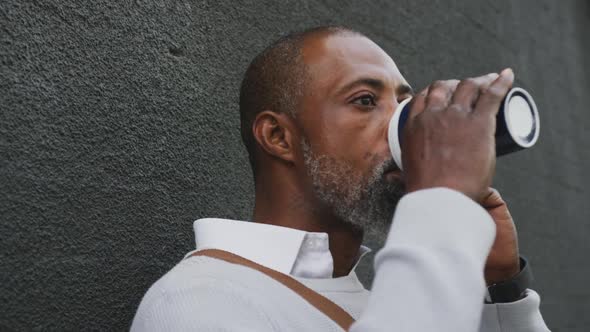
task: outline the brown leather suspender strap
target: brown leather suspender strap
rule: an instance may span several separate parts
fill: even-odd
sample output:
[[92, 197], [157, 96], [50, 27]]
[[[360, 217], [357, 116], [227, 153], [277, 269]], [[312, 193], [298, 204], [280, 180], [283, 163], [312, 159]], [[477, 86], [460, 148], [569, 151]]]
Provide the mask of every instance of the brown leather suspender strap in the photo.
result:
[[242, 257], [226, 251], [215, 249], [206, 249], [194, 253], [190, 256], [205, 256], [223, 260], [227, 262], [244, 266], [257, 270], [281, 283], [293, 291], [298, 294], [308, 302], [335, 322], [346, 332], [355, 320], [344, 310], [339, 306], [327, 298], [314, 291], [288, 275], [284, 274], [261, 265]]

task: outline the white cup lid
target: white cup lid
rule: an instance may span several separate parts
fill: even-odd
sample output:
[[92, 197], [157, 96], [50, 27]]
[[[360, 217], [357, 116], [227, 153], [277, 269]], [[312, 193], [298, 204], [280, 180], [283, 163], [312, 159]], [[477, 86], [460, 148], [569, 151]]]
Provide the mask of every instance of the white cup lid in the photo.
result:
[[524, 148], [532, 147], [538, 139], [540, 126], [538, 111], [532, 97], [523, 89], [514, 87], [506, 98], [504, 106], [504, 116], [508, 131], [514, 142]]
[[405, 106], [410, 102], [412, 98], [411, 97], [404, 100], [399, 104], [394, 113], [390, 121], [388, 131], [388, 139], [390, 151], [396, 164], [400, 170], [403, 170], [401, 152], [401, 147], [400, 140], [401, 134], [399, 126], [401, 116], [403, 112]]

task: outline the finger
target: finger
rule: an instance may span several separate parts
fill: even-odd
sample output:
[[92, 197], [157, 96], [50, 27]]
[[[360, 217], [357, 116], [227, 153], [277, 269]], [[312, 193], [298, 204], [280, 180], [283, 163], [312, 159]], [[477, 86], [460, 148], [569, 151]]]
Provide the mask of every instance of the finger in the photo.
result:
[[429, 87], [425, 102], [425, 110], [434, 112], [443, 110], [447, 108], [451, 100], [452, 95], [460, 81], [456, 80], [447, 80], [445, 81], [436, 81]]
[[488, 187], [487, 191], [481, 204], [484, 208], [489, 209], [493, 208], [498, 207], [505, 204], [501, 196], [497, 190], [491, 187]]
[[478, 100], [477, 100], [475, 109], [473, 113], [475, 115], [484, 115], [495, 117], [499, 110], [502, 101], [512, 86], [514, 79], [514, 74], [511, 68], [507, 68], [502, 71], [497, 79], [487, 88], [483, 90]]
[[468, 110], [472, 110], [474, 107], [476, 102], [479, 97], [481, 92], [489, 87], [493, 81], [500, 76], [496, 73], [492, 73], [474, 78], [468, 78], [463, 80], [459, 83], [455, 92], [452, 97], [451, 102], [452, 106], [456, 104], [460, 106], [459, 109]]
[[418, 94], [414, 96], [410, 102], [410, 110], [409, 119], [412, 119], [423, 111], [425, 106], [425, 102], [429, 87], [426, 87], [426, 88], [419, 92]]

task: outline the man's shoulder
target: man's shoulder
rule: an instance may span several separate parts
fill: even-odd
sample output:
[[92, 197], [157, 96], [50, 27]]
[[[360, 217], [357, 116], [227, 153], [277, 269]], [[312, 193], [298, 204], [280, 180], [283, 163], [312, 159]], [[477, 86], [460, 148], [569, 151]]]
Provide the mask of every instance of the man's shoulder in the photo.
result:
[[[144, 296], [137, 310], [132, 326], [132, 330], [143, 330], [155, 321], [167, 327], [160, 330], [168, 330], [168, 324], [187, 326], [218, 326], [225, 326], [223, 321], [219, 321], [220, 314], [225, 310], [242, 312], [245, 320], [250, 322], [257, 321], [265, 327], [269, 318], [265, 315], [276, 307], [278, 296], [264, 293], [264, 289], [273, 289], [263, 275], [242, 266], [221, 261], [213, 258], [200, 256], [186, 258], [181, 261], [151, 286]], [[232, 331], [234, 326], [229, 322]]]
[[256, 273], [252, 273], [253, 271], [245, 267], [209, 257], [199, 256], [189, 256], [179, 262], [169, 271], [153, 284], [148, 292], [163, 294], [168, 293], [181, 292], [190, 289], [196, 289], [204, 287], [223, 287], [232, 284], [237, 287], [241, 285], [248, 286], [244, 281], [248, 278], [257, 278], [262, 277]]
[[144, 295], [138, 308], [134, 321], [142, 321], [153, 315], [153, 311], [161, 311], [163, 307], [178, 307], [188, 303], [192, 306], [196, 305], [194, 301], [201, 301], [211, 303], [217, 298], [231, 298], [233, 303], [240, 299], [254, 300], [256, 293], [249, 288], [246, 280], [240, 280], [241, 276], [251, 271], [243, 271], [244, 267], [207, 257], [187, 257], [179, 262], [169, 271], [157, 280], [147, 291]]

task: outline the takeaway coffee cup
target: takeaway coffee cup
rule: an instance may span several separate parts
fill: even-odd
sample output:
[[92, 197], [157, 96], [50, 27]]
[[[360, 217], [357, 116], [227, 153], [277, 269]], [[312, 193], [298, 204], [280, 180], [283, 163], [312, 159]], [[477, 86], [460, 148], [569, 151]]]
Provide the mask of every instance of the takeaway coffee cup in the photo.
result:
[[[528, 92], [521, 88], [512, 88], [503, 100], [496, 118], [497, 122], [495, 135], [496, 149], [496, 155], [500, 156], [518, 151], [524, 149], [529, 148], [535, 144], [538, 138], [540, 130], [540, 124], [538, 111], [533, 99]], [[410, 110], [410, 105], [411, 97], [401, 102], [390, 121], [388, 131], [389, 147], [394, 160], [400, 169], [403, 169], [402, 162], [401, 145], [403, 128], [407, 121]]]

